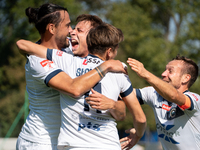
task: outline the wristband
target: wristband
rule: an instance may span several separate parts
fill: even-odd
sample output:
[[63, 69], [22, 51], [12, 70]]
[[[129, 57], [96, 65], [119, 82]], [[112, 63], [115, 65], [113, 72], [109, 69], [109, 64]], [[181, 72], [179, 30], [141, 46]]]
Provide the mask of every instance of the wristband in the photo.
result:
[[183, 110], [188, 109], [191, 107], [191, 101], [189, 97], [187, 95], [186, 98], [185, 104], [181, 105], [177, 105]]
[[105, 74], [102, 70], [101, 67], [102, 66], [97, 66], [97, 67], [103, 76], [104, 78]]
[[100, 67], [96, 67], [95, 69], [98, 73], [101, 78], [105, 77], [104, 76], [102, 73], [102, 71], [98, 68]]

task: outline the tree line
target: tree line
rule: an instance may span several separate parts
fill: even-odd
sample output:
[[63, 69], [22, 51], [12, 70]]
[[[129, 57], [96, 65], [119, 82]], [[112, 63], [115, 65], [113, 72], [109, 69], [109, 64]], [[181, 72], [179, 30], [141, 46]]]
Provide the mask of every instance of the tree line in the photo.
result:
[[[142, 62], [147, 69], [159, 77], [161, 77], [161, 73], [165, 70], [165, 65], [178, 54], [186, 56], [192, 59], [199, 64], [200, 62], [200, 13], [198, 8], [200, 7], [200, 1], [192, 0], [169, 0], [165, 1], [161, 0], [147, 0], [143, 1], [137, 0], [89, 0], [85, 1], [81, 0], [40, 0], [42, 1], [32, 0], [27, 1], [25, 0], [2, 0], [0, 3], [0, 83], [0, 137], [4, 137], [24, 103], [25, 97], [25, 75], [24, 66], [26, 62], [26, 58], [20, 54], [15, 44], [18, 39], [27, 39], [36, 42], [40, 37], [37, 31], [33, 25], [28, 23], [28, 19], [25, 14], [25, 9], [28, 7], [38, 7], [45, 2], [54, 3], [68, 8], [73, 27], [75, 24], [75, 20], [77, 16], [84, 13], [97, 15], [106, 22], [110, 23], [123, 31], [124, 35], [124, 40], [119, 47], [117, 59], [118, 59], [126, 63], [127, 58], [130, 57], [137, 59]], [[141, 79], [132, 71], [128, 68], [129, 75], [134, 88], [140, 88], [148, 86], [148, 83]], [[149, 106], [142, 106], [147, 118], [148, 127], [151, 131], [155, 131], [155, 124], [153, 112]], [[127, 118], [122, 122], [118, 122], [118, 129], [123, 130], [132, 127], [132, 119], [127, 110]], [[11, 136], [17, 137], [24, 122], [24, 118], [22, 116], [20, 120]], [[189, 90], [199, 93], [200, 85], [199, 77], [196, 82]]]

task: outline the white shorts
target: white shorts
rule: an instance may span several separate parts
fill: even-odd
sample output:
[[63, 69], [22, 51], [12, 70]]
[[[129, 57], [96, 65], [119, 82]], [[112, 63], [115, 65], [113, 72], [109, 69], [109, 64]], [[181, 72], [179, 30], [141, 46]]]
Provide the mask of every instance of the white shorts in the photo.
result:
[[16, 146], [16, 150], [58, 150], [57, 148], [57, 144], [45, 144], [32, 142], [24, 139], [19, 136], [17, 140]]

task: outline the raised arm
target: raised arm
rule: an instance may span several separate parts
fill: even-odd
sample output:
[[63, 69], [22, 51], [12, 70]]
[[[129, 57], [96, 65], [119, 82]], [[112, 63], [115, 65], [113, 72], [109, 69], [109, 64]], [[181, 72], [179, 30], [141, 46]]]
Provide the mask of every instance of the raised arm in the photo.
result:
[[138, 75], [139, 76], [144, 79], [151, 85], [152, 85], [159, 94], [164, 98], [169, 101], [177, 104], [180, 105], [180, 106], [185, 104], [186, 100], [190, 98], [186, 96], [181, 92], [180, 92], [176, 89], [170, 84], [162, 80], [151, 73], [145, 69], [142, 63], [134, 59], [130, 58], [129, 58], [127, 62], [131, 67], [132, 70], [135, 71]]
[[126, 108], [125, 103], [121, 100], [115, 101], [111, 99], [110, 99], [103, 95], [92, 89], [91, 88], [92, 93], [93, 94], [91, 94], [85, 99], [90, 106], [95, 109], [102, 110], [108, 110], [108, 108], [110, 112], [113, 117], [114, 118], [118, 121], [121, 121], [125, 119], [126, 113]]

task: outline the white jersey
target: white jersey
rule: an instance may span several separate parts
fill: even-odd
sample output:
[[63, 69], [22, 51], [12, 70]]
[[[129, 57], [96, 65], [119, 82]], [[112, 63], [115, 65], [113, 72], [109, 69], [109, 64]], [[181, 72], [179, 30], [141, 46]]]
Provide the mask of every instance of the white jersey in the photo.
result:
[[26, 76], [26, 89], [28, 93], [30, 114], [29, 114], [24, 125], [23, 126], [19, 136], [26, 140], [37, 143], [48, 144], [57, 144], [57, 140], [61, 123], [61, 118], [60, 103], [59, 98], [60, 100], [60, 93], [57, 91], [51, 88], [46, 85], [51, 78], [57, 74], [62, 71], [62, 70], [55, 66], [51, 61], [47, 60], [31, 55], [27, 57], [27, 62], [25, 66]]
[[157, 93], [153, 87], [145, 87], [147, 88], [140, 89], [136, 89], [137, 97], [141, 104], [145, 103], [152, 107], [152, 108], [154, 112], [156, 122], [156, 126], [159, 139], [161, 141], [162, 145], [165, 150], [182, 150], [186, 149], [195, 150], [200, 149], [200, 96], [197, 94], [187, 91], [183, 93], [188, 96], [190, 98], [191, 102], [191, 108], [189, 109], [184, 110], [184, 111], [177, 106], [177, 104], [169, 102], [162, 97]]
[[[117, 130], [115, 120], [111, 115], [108, 110], [102, 111], [96, 110], [91, 108], [85, 101], [85, 97], [88, 96], [89, 92], [77, 99], [75, 99], [65, 94], [61, 94], [61, 103], [62, 121], [61, 128], [58, 140], [58, 147], [67, 146], [83, 148], [87, 149], [89, 148], [93, 149], [112, 150], [120, 150], [121, 148], [119, 141], [118, 131]], [[91, 70], [102, 63], [103, 61], [97, 57], [89, 54], [86, 58], [74, 57], [66, 53], [56, 50], [48, 50], [47, 58], [51, 60], [62, 69], [69, 75], [73, 78], [77, 77]], [[94, 91], [95, 90], [112, 99], [117, 100], [120, 93], [124, 97], [130, 94], [133, 90], [129, 79], [127, 75], [121, 74], [107, 73], [105, 77], [94, 87]]]

